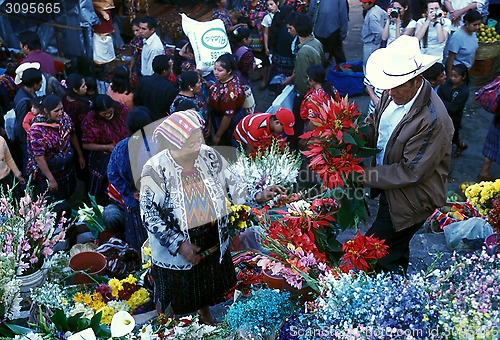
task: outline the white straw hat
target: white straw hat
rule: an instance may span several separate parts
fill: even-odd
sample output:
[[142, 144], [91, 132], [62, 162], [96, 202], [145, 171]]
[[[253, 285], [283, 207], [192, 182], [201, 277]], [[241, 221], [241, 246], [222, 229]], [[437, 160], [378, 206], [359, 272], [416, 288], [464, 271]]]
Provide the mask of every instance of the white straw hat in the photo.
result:
[[417, 38], [404, 35], [398, 38], [385, 48], [381, 48], [373, 52], [367, 60], [366, 69], [366, 77], [373, 86], [382, 89], [391, 89], [401, 85], [425, 71], [435, 63], [439, 58], [434, 56], [426, 55], [421, 53], [419, 43]]
[[15, 70], [16, 75], [14, 80], [16, 85], [18, 85], [22, 83], [22, 76], [24, 71], [31, 68], [40, 69], [40, 63], [36, 62], [31, 63], [29, 62], [25, 63], [24, 63], [17, 67], [16, 72]]

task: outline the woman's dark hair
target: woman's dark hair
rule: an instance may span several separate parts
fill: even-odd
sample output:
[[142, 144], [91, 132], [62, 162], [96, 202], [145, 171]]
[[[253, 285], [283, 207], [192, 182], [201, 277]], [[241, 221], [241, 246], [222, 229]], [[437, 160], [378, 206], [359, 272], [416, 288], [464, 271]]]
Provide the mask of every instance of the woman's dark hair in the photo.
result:
[[464, 64], [460, 63], [458, 64], [453, 65], [452, 70], [456, 71], [459, 75], [463, 77], [464, 79], [465, 84], [468, 85], [469, 83], [469, 74], [468, 69]]
[[42, 48], [40, 38], [37, 33], [29, 30], [25, 30], [27, 31], [23, 31], [18, 34], [18, 39], [20, 43], [24, 46], [27, 46], [30, 51], [33, 51], [38, 50]]
[[232, 32], [232, 37], [235, 44], [241, 44], [244, 38], [245, 39], [250, 37], [250, 29], [246, 26], [241, 26], [237, 28]]
[[[110, 108], [117, 108], [117, 102], [112, 99], [109, 95], [105, 94], [101, 94], [96, 97], [94, 104], [94, 112], [97, 113], [105, 111]], [[97, 115], [95, 115], [99, 117], [101, 116]]]
[[232, 54], [228, 53], [227, 53], [220, 55], [216, 61], [220, 63], [220, 64], [226, 71], [235, 73], [233, 72], [237, 69], [237, 63], [235, 58]]
[[105, 225], [106, 229], [119, 232], [123, 231], [125, 222], [125, 216], [122, 210], [117, 205], [113, 204], [108, 204], [104, 209], [102, 213], [102, 217], [104, 225]]
[[436, 62], [428, 69], [422, 73], [423, 77], [429, 81], [433, 81], [437, 79], [445, 70], [445, 68], [443, 64], [439, 62]]
[[323, 89], [331, 98], [335, 98], [335, 90], [330, 82], [326, 80], [325, 74], [325, 70], [323, 66], [318, 64], [312, 64], [306, 71], [306, 73], [309, 78], [317, 83], [321, 84], [321, 85]]
[[463, 17], [464, 24], [466, 22], [471, 23], [479, 20], [483, 21], [481, 20], [483, 19], [480, 13], [476, 10], [469, 10]]
[[61, 98], [56, 95], [52, 94], [51, 94], [47, 96], [46, 96], [42, 103], [42, 107], [44, 111], [47, 111], [44, 113], [48, 113], [55, 109], [62, 101]]
[[396, 2], [398, 3], [404, 8], [405, 12], [402, 18], [400, 19], [402, 20], [401, 24], [403, 28], [406, 28], [411, 20], [411, 6], [409, 0], [394, 0], [393, 3]]
[[198, 72], [194, 71], [184, 71], [179, 77], [177, 81], [180, 90], [187, 90], [190, 88], [188, 87], [193, 87], [197, 84], [199, 80], [199, 76]]
[[93, 77], [88, 76], [84, 78], [87, 88], [87, 92], [89, 89], [95, 91], [93, 92], [97, 92], [97, 83], [95, 78]]
[[42, 74], [41, 70], [33, 68], [29, 68], [29, 69], [24, 70], [22, 74], [22, 84], [27, 87], [30, 88], [39, 83], [42, 81]]
[[67, 77], [66, 82], [66, 92], [69, 96], [73, 97], [76, 95], [75, 90], [79, 90], [79, 89], [82, 85], [82, 84], [85, 80], [84, 76], [80, 74], [76, 73], [72, 73]]
[[115, 92], [122, 94], [130, 94], [133, 90], [130, 83], [130, 74], [128, 68], [122, 65], [120, 65], [114, 68], [112, 78], [111, 89]]
[[132, 110], [128, 113], [126, 121], [127, 127], [130, 135], [132, 135], [146, 126], [154, 122], [154, 119], [151, 112], [147, 107], [141, 106], [137, 106]]
[[190, 110], [198, 110], [198, 108], [194, 102], [192, 100], [184, 98], [180, 98], [177, 100], [175, 100], [173, 104], [174, 108], [173, 112], [176, 112]]
[[269, 49], [274, 50], [277, 43], [279, 34], [282, 30], [286, 30], [286, 22], [287, 16], [291, 13], [295, 13], [292, 6], [284, 5], [280, 9], [274, 16], [269, 31]]

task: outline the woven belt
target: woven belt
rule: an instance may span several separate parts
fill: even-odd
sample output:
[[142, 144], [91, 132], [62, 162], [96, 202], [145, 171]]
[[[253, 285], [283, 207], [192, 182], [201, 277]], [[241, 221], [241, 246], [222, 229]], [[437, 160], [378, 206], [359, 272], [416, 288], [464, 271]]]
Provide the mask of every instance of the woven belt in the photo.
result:
[[200, 259], [203, 259], [214, 253], [218, 250], [220, 245], [218, 244], [214, 246], [199, 253]]

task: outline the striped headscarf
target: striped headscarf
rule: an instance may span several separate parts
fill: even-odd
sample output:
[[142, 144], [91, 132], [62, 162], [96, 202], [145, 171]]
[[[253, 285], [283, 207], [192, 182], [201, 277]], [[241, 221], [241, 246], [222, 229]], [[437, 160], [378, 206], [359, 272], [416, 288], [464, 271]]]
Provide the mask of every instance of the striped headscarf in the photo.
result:
[[202, 126], [198, 117], [198, 114], [193, 110], [174, 112], [169, 116], [154, 130], [153, 137], [155, 142], [157, 142], [160, 135], [164, 137], [167, 141], [180, 150], [194, 131], [201, 129]]

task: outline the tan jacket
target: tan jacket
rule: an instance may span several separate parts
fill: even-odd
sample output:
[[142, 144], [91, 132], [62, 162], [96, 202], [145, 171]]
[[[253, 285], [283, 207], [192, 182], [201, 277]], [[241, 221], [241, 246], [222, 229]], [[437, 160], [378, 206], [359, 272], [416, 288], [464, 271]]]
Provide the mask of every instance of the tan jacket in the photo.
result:
[[[379, 193], [381, 188], [385, 193], [388, 201], [392, 221], [397, 232], [413, 225], [424, 221], [437, 207], [441, 207], [446, 202], [447, 186], [447, 177], [449, 172], [452, 138], [454, 131], [452, 122], [443, 103], [428, 82], [424, 80], [423, 87], [410, 110], [395, 128], [387, 144], [382, 166], [365, 168], [365, 174], [363, 180], [365, 185], [374, 188], [371, 192], [374, 196]], [[371, 133], [368, 137], [371, 147], [376, 147], [380, 117], [392, 100], [385, 91], [373, 114], [369, 115], [365, 121], [370, 127]]]

